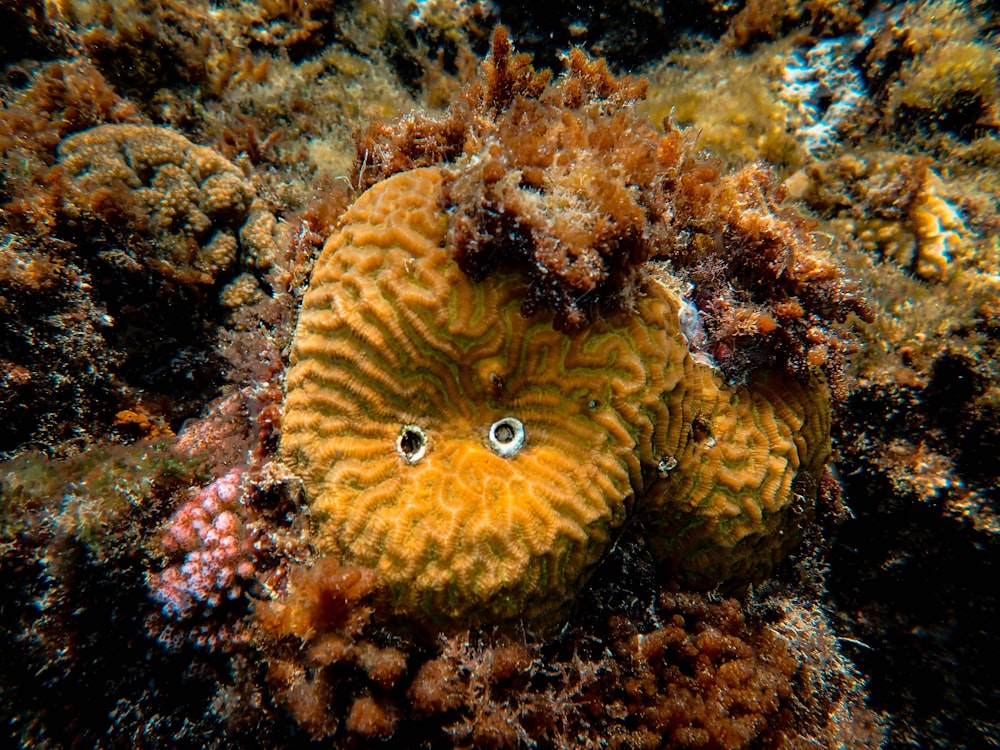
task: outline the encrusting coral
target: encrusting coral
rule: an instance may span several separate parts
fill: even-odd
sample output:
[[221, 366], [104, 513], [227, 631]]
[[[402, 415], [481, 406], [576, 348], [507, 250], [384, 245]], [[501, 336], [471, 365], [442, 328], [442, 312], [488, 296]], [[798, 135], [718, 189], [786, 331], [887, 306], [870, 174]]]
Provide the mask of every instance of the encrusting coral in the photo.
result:
[[728, 389], [711, 367], [696, 363], [681, 332], [679, 298], [654, 278], [646, 284], [632, 311], [612, 313], [569, 335], [555, 329], [551, 313], [521, 314], [525, 285], [518, 273], [497, 273], [478, 283], [463, 273], [447, 247], [449, 216], [441, 210], [443, 175], [434, 167], [397, 174], [366, 192], [345, 215], [343, 228], [329, 240], [316, 266], [299, 318], [288, 375], [281, 451], [302, 477], [316, 517], [316, 545], [379, 571], [402, 608], [435, 618], [485, 620], [549, 616], [565, 607], [637, 504], [668, 530], [655, 549], [691, 577], [710, 584], [733, 575], [752, 576], [766, 569], [796, 538], [794, 525], [785, 524], [797, 494], [810, 494], [796, 480], [820, 475], [829, 450], [829, 395], [819, 379], [803, 385], [777, 373], [762, 376], [750, 388]]

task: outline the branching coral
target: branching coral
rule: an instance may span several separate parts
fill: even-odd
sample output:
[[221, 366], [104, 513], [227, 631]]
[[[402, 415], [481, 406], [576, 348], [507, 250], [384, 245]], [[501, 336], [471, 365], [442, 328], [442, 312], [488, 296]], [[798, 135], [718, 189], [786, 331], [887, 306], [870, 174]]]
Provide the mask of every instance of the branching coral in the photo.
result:
[[262, 553], [259, 535], [243, 516], [240, 484], [244, 472], [234, 469], [198, 492], [172, 515], [161, 543], [167, 552], [183, 559], [152, 576], [149, 583], [152, 597], [161, 602], [166, 616], [173, 618], [189, 618], [199, 606], [214, 607], [226, 599], [236, 599], [241, 595], [247, 582], [255, 577], [257, 560]]
[[399, 174], [368, 190], [345, 215], [343, 229], [328, 240], [305, 297], [295, 337], [282, 428], [282, 454], [302, 477], [316, 517], [316, 543], [324, 550], [379, 570], [400, 606], [435, 620], [484, 620], [552, 616], [572, 597], [635, 505], [643, 507], [665, 530], [656, 551], [684, 574], [709, 584], [733, 575], [753, 577], [766, 569], [797, 537], [793, 513], [805, 512], [829, 450], [829, 394], [817, 379], [800, 384], [780, 374], [758, 377], [750, 388], [728, 389], [708, 366], [695, 363], [681, 332], [679, 299], [662, 283], [651, 279], [631, 311], [612, 314], [571, 335], [557, 331], [548, 313], [521, 314], [525, 286], [519, 274], [497, 273], [480, 282], [470, 279], [448, 253], [450, 217], [441, 210], [444, 175], [428, 167]]

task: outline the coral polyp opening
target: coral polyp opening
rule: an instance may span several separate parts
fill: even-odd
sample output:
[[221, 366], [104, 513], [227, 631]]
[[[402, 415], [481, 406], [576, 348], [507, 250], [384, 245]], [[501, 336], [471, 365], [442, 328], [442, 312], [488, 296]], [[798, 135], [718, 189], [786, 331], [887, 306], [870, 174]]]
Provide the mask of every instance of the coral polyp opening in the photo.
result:
[[489, 433], [489, 441], [491, 449], [502, 457], [506, 458], [517, 454], [524, 445], [525, 437], [524, 425], [514, 417], [506, 417], [492, 424]]
[[397, 438], [396, 445], [397, 450], [407, 463], [412, 464], [417, 462], [425, 455], [427, 443], [426, 435], [420, 427], [413, 425], [406, 425], [402, 427]]

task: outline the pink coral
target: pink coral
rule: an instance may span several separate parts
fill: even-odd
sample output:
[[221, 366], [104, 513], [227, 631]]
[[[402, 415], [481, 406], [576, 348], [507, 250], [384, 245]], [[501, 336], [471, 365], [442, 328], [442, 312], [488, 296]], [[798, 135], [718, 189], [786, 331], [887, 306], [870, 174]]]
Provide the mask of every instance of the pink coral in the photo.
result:
[[250, 522], [249, 509], [242, 502], [241, 484], [244, 470], [236, 468], [200, 490], [174, 513], [162, 538], [163, 549], [177, 560], [161, 572], [150, 576], [149, 585], [153, 598], [162, 603], [164, 616], [174, 619], [189, 619], [201, 606], [213, 608], [226, 599], [232, 600], [242, 596], [246, 581], [255, 578], [261, 550], [260, 535]]

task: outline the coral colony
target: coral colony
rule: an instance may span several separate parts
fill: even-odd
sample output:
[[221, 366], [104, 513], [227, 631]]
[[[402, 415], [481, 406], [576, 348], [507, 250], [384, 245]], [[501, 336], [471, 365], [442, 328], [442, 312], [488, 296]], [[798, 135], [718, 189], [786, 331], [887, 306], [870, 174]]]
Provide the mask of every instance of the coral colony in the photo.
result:
[[199, 606], [215, 607], [225, 600], [233, 600], [240, 597], [247, 582], [257, 576], [256, 562], [260, 553], [258, 536], [241, 517], [241, 471], [234, 469], [199, 491], [170, 517], [161, 544], [166, 553], [177, 558], [177, 562], [151, 577], [149, 584], [153, 598], [163, 603], [163, 614], [174, 619], [190, 618]]
[[[33, 3], [0, 13], [6, 75], [0, 79], [0, 312], [0, 421], [0, 633], [11, 663], [0, 665], [0, 706], [15, 745], [46, 747], [794, 748], [975, 747], [998, 737], [980, 657], [991, 650], [954, 570], [975, 571], [1000, 537], [995, 511], [1000, 267], [997, 158], [997, 57], [987, 26], [949, 1], [870, 9], [861, 2], [717, 3], [685, 10], [717, 38], [626, 75], [584, 49], [607, 51], [614, 66], [657, 45], [615, 51], [628, 36], [597, 11], [558, 0], [560, 32], [573, 40], [555, 74], [513, 48], [539, 39], [508, 2], [319, 3]], [[931, 700], [901, 678], [917, 650], [950, 682]], [[915, 566], [941, 596], [944, 620], [905, 596]], [[631, 3], [666, 46], [677, 23], [659, 4]], [[932, 553], [935, 570], [914, 557], [914, 538]], [[996, 592], [969, 599], [990, 611]]]
[[636, 506], [650, 515], [651, 547], [687, 575], [710, 585], [734, 576], [755, 577], [767, 570], [797, 538], [795, 494], [814, 498], [829, 451], [829, 396], [819, 380], [798, 383], [780, 373], [762, 376], [748, 387], [729, 390], [711, 369], [694, 362], [679, 331], [678, 301], [657, 278], [650, 280], [627, 312], [607, 315], [570, 334], [557, 331], [548, 312], [523, 315], [524, 285], [519, 275], [497, 273], [480, 282], [471, 281], [447, 255], [447, 218], [440, 213], [443, 173], [423, 167], [381, 181], [354, 204], [316, 266], [295, 336], [283, 419], [282, 452], [303, 481], [316, 513], [317, 543], [326, 550], [379, 570], [400, 605], [435, 619], [520, 619], [537, 617], [565, 607]]

